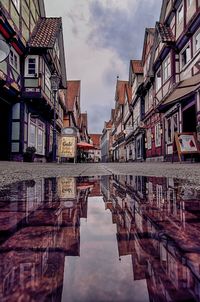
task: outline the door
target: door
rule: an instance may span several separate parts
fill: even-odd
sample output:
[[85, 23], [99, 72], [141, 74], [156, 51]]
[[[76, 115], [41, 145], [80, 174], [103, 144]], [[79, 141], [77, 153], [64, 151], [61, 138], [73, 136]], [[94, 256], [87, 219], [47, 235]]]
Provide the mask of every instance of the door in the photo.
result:
[[196, 132], [196, 109], [195, 104], [191, 106], [190, 107], [183, 111], [183, 132]]
[[10, 116], [11, 106], [4, 102], [0, 101], [0, 160], [9, 160], [10, 149], [9, 146], [9, 134]]

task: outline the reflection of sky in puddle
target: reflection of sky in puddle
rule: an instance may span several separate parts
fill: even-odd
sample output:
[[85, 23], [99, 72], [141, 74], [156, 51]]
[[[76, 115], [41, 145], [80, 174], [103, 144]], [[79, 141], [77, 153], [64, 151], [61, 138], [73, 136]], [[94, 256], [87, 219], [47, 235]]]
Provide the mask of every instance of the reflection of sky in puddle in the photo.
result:
[[0, 192], [0, 301], [7, 301], [132, 301], [199, 301], [200, 297], [199, 267], [200, 259], [200, 192], [195, 186], [189, 185], [182, 180], [151, 177], [135, 177], [130, 175], [126, 176], [71, 178], [53, 178], [17, 183]]

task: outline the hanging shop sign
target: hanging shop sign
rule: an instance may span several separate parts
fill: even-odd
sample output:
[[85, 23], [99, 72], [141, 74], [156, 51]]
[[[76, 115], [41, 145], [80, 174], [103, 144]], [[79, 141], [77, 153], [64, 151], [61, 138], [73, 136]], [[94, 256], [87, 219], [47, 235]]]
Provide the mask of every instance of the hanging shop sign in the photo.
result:
[[181, 163], [182, 159], [182, 155], [191, 154], [191, 155], [195, 154], [199, 154], [200, 152], [198, 143], [196, 133], [188, 132], [184, 132], [186, 133], [175, 133], [174, 137], [173, 148], [173, 153], [172, 160], [173, 162], [174, 154], [177, 153], [178, 153], [179, 160]]
[[63, 177], [58, 179], [58, 194], [60, 199], [62, 200], [75, 199], [76, 197], [76, 182], [75, 178], [71, 177]]
[[77, 144], [77, 136], [76, 132], [74, 128], [64, 128], [62, 131], [60, 139], [59, 148], [59, 157], [62, 158], [76, 158]]
[[67, 137], [63, 136], [62, 138], [61, 136], [60, 147], [60, 157], [73, 158], [76, 156], [76, 137]]

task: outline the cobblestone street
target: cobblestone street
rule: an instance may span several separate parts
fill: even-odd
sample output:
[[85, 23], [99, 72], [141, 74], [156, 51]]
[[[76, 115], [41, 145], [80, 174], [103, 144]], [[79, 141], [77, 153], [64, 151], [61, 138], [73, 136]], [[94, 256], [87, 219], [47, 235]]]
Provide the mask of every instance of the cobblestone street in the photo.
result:
[[0, 186], [2, 187], [11, 183], [22, 180], [34, 179], [38, 179], [46, 177], [73, 176], [82, 176], [113, 175], [129, 175], [170, 177], [179, 178], [188, 180], [188, 182], [195, 183], [196, 185], [200, 185], [200, 164], [196, 164], [162, 163], [104, 163], [82, 164], [55, 164], [29, 163], [7, 162], [0, 162]]

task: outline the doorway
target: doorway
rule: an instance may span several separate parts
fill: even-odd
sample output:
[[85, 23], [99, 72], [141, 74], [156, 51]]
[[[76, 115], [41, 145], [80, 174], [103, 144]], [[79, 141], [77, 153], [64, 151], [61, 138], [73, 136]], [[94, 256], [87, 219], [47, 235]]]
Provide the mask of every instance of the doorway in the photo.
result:
[[1, 101], [0, 106], [0, 160], [9, 160], [9, 155], [10, 151], [9, 144], [9, 130], [10, 118], [10, 114], [11, 106], [6, 103]]
[[183, 111], [183, 132], [196, 132], [196, 109], [195, 104], [191, 106], [187, 109]]

